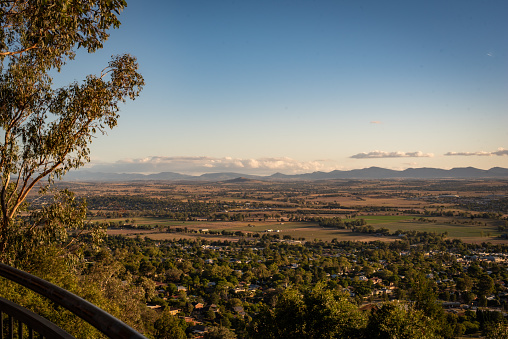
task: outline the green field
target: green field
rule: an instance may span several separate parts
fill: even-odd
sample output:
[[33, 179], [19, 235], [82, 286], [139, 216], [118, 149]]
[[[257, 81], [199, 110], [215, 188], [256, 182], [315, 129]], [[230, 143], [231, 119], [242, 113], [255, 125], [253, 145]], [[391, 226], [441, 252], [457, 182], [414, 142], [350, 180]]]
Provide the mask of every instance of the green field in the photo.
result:
[[[396, 240], [397, 236], [380, 236], [375, 234], [357, 233], [346, 230], [320, 226], [316, 223], [306, 222], [277, 222], [273, 221], [253, 222], [218, 222], [196, 221], [174, 221], [161, 218], [140, 217], [135, 219], [135, 223], [139, 228], [145, 225], [175, 228], [187, 228], [191, 230], [208, 229], [212, 231], [241, 231], [249, 233], [266, 233], [271, 230], [270, 234], [279, 234], [281, 238], [285, 235], [289, 235], [294, 239], [304, 238], [308, 240], [320, 239], [325, 241], [338, 240], [348, 240], [365, 241], [380, 240], [391, 241]], [[398, 215], [394, 216], [358, 216], [375, 228], [387, 228], [392, 233], [398, 230], [405, 231], [411, 231], [443, 233], [447, 233], [447, 238], [458, 238], [464, 241], [504, 241], [497, 238], [501, 233], [492, 222], [486, 225], [454, 224], [450, 223], [452, 218], [429, 218], [437, 222], [423, 222], [412, 216]], [[125, 222], [124, 218], [112, 219], [98, 219], [93, 221], [118, 223], [120, 221]]]
[[423, 232], [447, 233], [447, 238], [458, 238], [462, 239], [467, 238], [479, 238], [492, 236], [496, 237], [498, 236], [503, 232], [498, 231], [497, 226], [490, 222], [486, 225], [455, 224], [450, 222], [455, 218], [439, 217], [430, 217], [429, 220], [436, 220], [436, 222], [426, 222], [418, 221], [419, 217], [399, 215], [401, 216], [361, 216], [358, 218], [363, 218], [367, 223], [375, 228], [383, 227], [389, 229], [392, 233], [398, 230], [406, 231], [413, 230]]
[[367, 223], [368, 224], [372, 225], [388, 223], [393, 223], [402, 221], [413, 220], [414, 216], [402, 215], [394, 215], [368, 216], [370, 215], [364, 216], [362, 215], [357, 217], [357, 219], [364, 219]]

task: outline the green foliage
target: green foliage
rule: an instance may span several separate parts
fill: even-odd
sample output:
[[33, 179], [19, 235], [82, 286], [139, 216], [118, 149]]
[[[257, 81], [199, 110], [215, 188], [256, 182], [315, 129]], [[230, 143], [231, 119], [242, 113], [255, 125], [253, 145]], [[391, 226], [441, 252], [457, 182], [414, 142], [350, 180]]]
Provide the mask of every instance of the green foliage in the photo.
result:
[[437, 297], [434, 289], [435, 287], [435, 282], [425, 277], [423, 273], [412, 269], [407, 272], [406, 281], [407, 286], [410, 292], [410, 297], [415, 303], [415, 307], [416, 309], [424, 311], [426, 315], [434, 316], [440, 313], [441, 307], [437, 305], [436, 301]]
[[155, 331], [154, 334], [154, 339], [184, 339], [188, 337], [185, 334], [185, 330], [186, 326], [184, 321], [174, 316], [169, 313], [168, 309], [166, 309], [159, 318], [155, 321], [154, 326]]
[[85, 222], [87, 209], [85, 202], [77, 200], [72, 192], [64, 190], [54, 194], [52, 202], [37, 210], [30, 210], [27, 215], [13, 222], [8, 230], [4, 252], [2, 256], [4, 261], [25, 269], [30, 269], [37, 257], [50, 255], [47, 250], [59, 248], [59, 255], [67, 255], [76, 259], [79, 254], [79, 244], [85, 240], [91, 245], [99, 245], [105, 231], [97, 225], [93, 225]]
[[[117, 263], [113, 263], [110, 258], [107, 262], [99, 262], [85, 270], [82, 274], [77, 270], [75, 264], [67, 258], [58, 256], [60, 249], [53, 246], [46, 246], [44, 250], [44, 255], [34, 257], [34, 261], [25, 268], [29, 272], [78, 295], [124, 321], [141, 332], [145, 332], [145, 323], [155, 316], [144, 305], [144, 295], [143, 291], [123, 282], [123, 268]], [[91, 326], [64, 309], [55, 306], [52, 302], [25, 288], [4, 279], [0, 279], [0, 295], [25, 307], [48, 319], [78, 338], [102, 338], [101, 334]]]
[[120, 26], [116, 15], [125, 5], [124, 1], [91, 0], [78, 2], [64, 1], [40, 1], [1, 1], [0, 7], [0, 122], [2, 139], [0, 143], [0, 168], [1, 174], [0, 197], [0, 256], [4, 257], [19, 228], [32, 228], [32, 224], [23, 223], [17, 217], [29, 193], [44, 178], [52, 182], [55, 177], [60, 179], [69, 169], [77, 168], [89, 161], [89, 145], [97, 132], [104, 132], [117, 124], [119, 105], [128, 98], [133, 99], [139, 94], [144, 83], [142, 76], [138, 73], [136, 59], [129, 55], [114, 56], [107, 66], [97, 75], [90, 75], [81, 83], [75, 82], [67, 86], [54, 89], [49, 71], [55, 68], [59, 70], [68, 60], [74, 57], [76, 49], [82, 47], [92, 52], [99, 48], [108, 36], [107, 28]]
[[308, 332], [312, 338], [357, 338], [362, 329], [365, 325], [366, 319], [365, 314], [361, 313], [356, 306], [349, 302], [345, 295], [332, 290], [325, 289], [322, 284], [318, 284], [311, 292], [305, 295], [305, 303], [307, 306], [307, 316]]
[[0, 7], [1, 24], [0, 39], [0, 61], [7, 57], [28, 55], [38, 66], [46, 69], [62, 67], [67, 58], [71, 59], [75, 56], [74, 46], [86, 48], [89, 53], [103, 47], [103, 43], [108, 37], [107, 29], [111, 27], [117, 28], [120, 24], [117, 15], [126, 5], [125, 0], [117, 0], [113, 1], [103, 0], [63, 1], [47, 1], [43, 0], [27, 1], [2, 1]]
[[488, 339], [508, 339], [508, 325], [504, 322], [497, 322], [499, 323], [495, 323], [489, 324], [489, 325], [485, 331], [485, 338]]
[[371, 280], [368, 280], [364, 281], [353, 281], [352, 285], [354, 288], [355, 293], [363, 297], [370, 295], [372, 292], [373, 284]]
[[366, 322], [366, 317], [342, 294], [335, 291], [325, 289], [322, 284], [318, 284], [314, 289], [303, 293], [295, 289], [287, 289], [278, 297], [274, 308], [265, 308], [258, 317], [254, 319], [251, 329], [252, 336], [256, 338], [358, 338]]
[[370, 317], [367, 326], [366, 337], [376, 339], [389, 339], [393, 338], [418, 339], [423, 339], [440, 338], [441, 336], [437, 334], [437, 330], [431, 318], [427, 317], [422, 311], [413, 308], [407, 304], [391, 303], [387, 303], [382, 305], [379, 309], [374, 311]]
[[488, 296], [490, 294], [494, 291], [494, 280], [486, 273], [482, 273], [484, 274], [481, 274], [478, 280], [477, 288], [478, 290], [478, 295], [482, 297]]
[[[49, 186], [55, 178], [60, 178], [71, 169], [77, 168], [89, 161], [89, 146], [95, 134], [104, 132], [116, 126], [120, 104], [139, 95], [144, 83], [135, 58], [129, 55], [114, 56], [98, 75], [89, 75], [81, 83], [75, 82], [60, 88], [53, 88], [51, 72], [61, 70], [68, 60], [72, 60], [80, 47], [91, 53], [101, 47], [108, 36], [107, 29], [120, 26], [117, 15], [127, 4], [122, 0], [49, 1], [45, 0], [23, 1], [9, 0], [0, 2], [0, 204], [0, 260], [25, 270], [81, 296], [142, 331], [153, 315], [139, 307], [144, 303], [146, 290], [123, 283], [127, 276], [124, 268], [107, 256], [99, 257], [94, 265], [83, 268], [82, 252], [84, 239], [90, 244], [98, 244], [102, 234], [101, 228], [86, 224], [86, 203], [77, 200], [70, 191], [53, 192], [52, 202], [37, 209], [30, 209], [26, 199], [33, 188], [40, 188], [40, 194], [48, 193]], [[100, 337], [96, 330], [28, 290], [2, 280], [0, 284], [1, 294], [39, 313], [80, 338]]]
[[232, 331], [226, 327], [222, 326], [213, 326], [209, 328], [207, 333], [205, 333], [204, 338], [207, 339], [233, 339], [237, 338], [236, 334]]
[[[437, 244], [426, 242], [408, 248], [401, 242], [384, 243], [340, 242], [308, 242], [304, 244], [290, 244], [262, 239], [254, 239], [238, 242], [183, 239], [166, 241], [152, 241], [148, 239], [111, 236], [105, 242], [109, 249], [99, 256], [107, 258], [107, 253], [125, 253], [121, 261], [126, 267], [133, 261], [151, 263], [161, 280], [172, 277], [164, 295], [176, 295], [177, 300], [169, 298], [168, 305], [180, 307], [181, 312], [190, 312], [190, 303], [199, 301], [205, 303], [205, 310], [193, 309], [190, 315], [197, 316], [201, 313], [204, 319], [231, 329], [240, 337], [269, 338], [289, 337], [304, 338], [336, 337], [369, 338], [371, 332], [383, 324], [393, 332], [383, 334], [386, 338], [392, 333], [409, 335], [425, 325], [427, 337], [452, 338], [465, 334], [475, 334], [503, 321], [499, 312], [468, 311], [465, 316], [443, 311], [443, 298], [463, 303], [465, 297], [453, 281], [460, 276], [464, 281], [463, 287], [470, 285], [465, 281], [473, 281], [476, 287], [479, 279], [488, 269], [493, 280], [506, 283], [508, 278], [504, 263], [481, 262], [476, 269], [476, 278], [470, 278], [461, 262], [453, 259], [457, 248], [470, 254], [487, 250], [508, 253], [507, 245], [469, 244], [446, 240]], [[394, 310], [384, 309], [386, 314], [359, 310], [357, 305], [363, 305], [366, 298], [358, 296], [354, 303], [341, 293], [344, 286], [353, 289], [360, 287], [358, 276], [368, 272], [384, 280], [375, 285], [365, 281], [366, 286], [378, 292], [393, 281], [393, 293], [369, 297], [381, 309], [380, 298], [404, 300]], [[238, 286], [233, 286], [234, 277], [250, 276], [251, 286], [243, 285], [243, 279], [237, 279]], [[177, 293], [175, 284], [193, 288], [188, 295], [183, 292]], [[231, 310], [235, 306], [243, 306], [245, 313], [243, 317]], [[292, 286], [277, 285], [282, 274]], [[428, 248], [440, 249], [426, 256], [422, 254]], [[241, 287], [245, 292], [233, 292], [232, 287]], [[206, 246], [218, 246], [219, 251]], [[401, 248], [408, 252], [400, 256]], [[171, 274], [173, 269], [179, 270], [176, 275]], [[476, 296], [470, 295], [470, 302]]]

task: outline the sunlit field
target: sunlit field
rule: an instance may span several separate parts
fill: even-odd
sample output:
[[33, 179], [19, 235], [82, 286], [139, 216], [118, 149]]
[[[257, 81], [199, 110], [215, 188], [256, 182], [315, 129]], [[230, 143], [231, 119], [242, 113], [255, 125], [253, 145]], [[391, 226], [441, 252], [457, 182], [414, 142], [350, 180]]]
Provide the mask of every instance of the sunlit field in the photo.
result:
[[[347, 229], [339, 229], [328, 227], [321, 227], [317, 223], [305, 222], [289, 222], [267, 221], [256, 222], [192, 221], [175, 221], [158, 218], [139, 217], [135, 219], [137, 229], [129, 227], [116, 227], [108, 230], [108, 234], [113, 235], [121, 234], [131, 236], [140, 235], [159, 240], [167, 239], [192, 238], [202, 237], [211, 240], [236, 240], [240, 236], [227, 236], [210, 233], [226, 231], [231, 232], [241, 231], [246, 237], [251, 237], [255, 234], [278, 234], [282, 240], [285, 235], [295, 239], [331, 241], [335, 239], [339, 241], [395, 241], [398, 236], [383, 236], [379, 234], [357, 233]], [[497, 237], [501, 234], [492, 222], [485, 225], [455, 224], [451, 223], [454, 218], [439, 217], [435, 218], [424, 218], [432, 221], [426, 222], [417, 221], [419, 217], [397, 215], [393, 216], [357, 216], [362, 218], [375, 229], [384, 228], [388, 229], [392, 234], [399, 230], [404, 231], [433, 232], [438, 234], [446, 233], [446, 238], [457, 238], [467, 242], [507, 242]], [[104, 222], [104, 221], [116, 223], [126, 221], [125, 219], [95, 219], [94, 221]], [[142, 229], [150, 227], [154, 229]], [[169, 226], [170, 232], [166, 231]]]

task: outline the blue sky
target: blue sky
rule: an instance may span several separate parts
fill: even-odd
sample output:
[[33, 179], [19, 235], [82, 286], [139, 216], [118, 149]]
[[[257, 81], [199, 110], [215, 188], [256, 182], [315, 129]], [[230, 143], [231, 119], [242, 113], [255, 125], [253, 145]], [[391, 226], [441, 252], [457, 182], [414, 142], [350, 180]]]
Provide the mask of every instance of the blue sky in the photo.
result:
[[192, 1], [131, 1], [120, 17], [123, 26], [113, 31], [103, 50], [91, 55], [81, 54], [63, 70], [62, 80], [79, 80], [89, 73], [99, 73], [112, 54], [129, 53], [137, 56], [146, 86], [140, 97], [122, 108], [120, 124], [106, 136], [100, 136], [92, 143], [92, 168], [97, 171], [148, 172], [170, 171], [192, 173], [231, 171], [256, 174], [289, 173], [354, 169], [375, 166], [396, 169], [412, 167], [431, 167], [446, 168], [472, 166], [487, 169], [495, 166], [508, 167], [508, 4], [506, 0], [397, 1]]

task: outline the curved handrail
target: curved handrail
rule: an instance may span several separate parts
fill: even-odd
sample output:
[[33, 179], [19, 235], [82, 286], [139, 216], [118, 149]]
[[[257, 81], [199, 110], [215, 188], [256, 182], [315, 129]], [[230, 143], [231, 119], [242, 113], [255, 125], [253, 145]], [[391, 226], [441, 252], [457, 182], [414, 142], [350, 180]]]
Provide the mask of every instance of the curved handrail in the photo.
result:
[[82, 298], [47, 281], [15, 268], [9, 266], [0, 262], [0, 275], [23, 286], [24, 286], [39, 294], [46, 297], [61, 306], [67, 309], [90, 324], [110, 338], [127, 339], [147, 339], [143, 335], [113, 316]]

